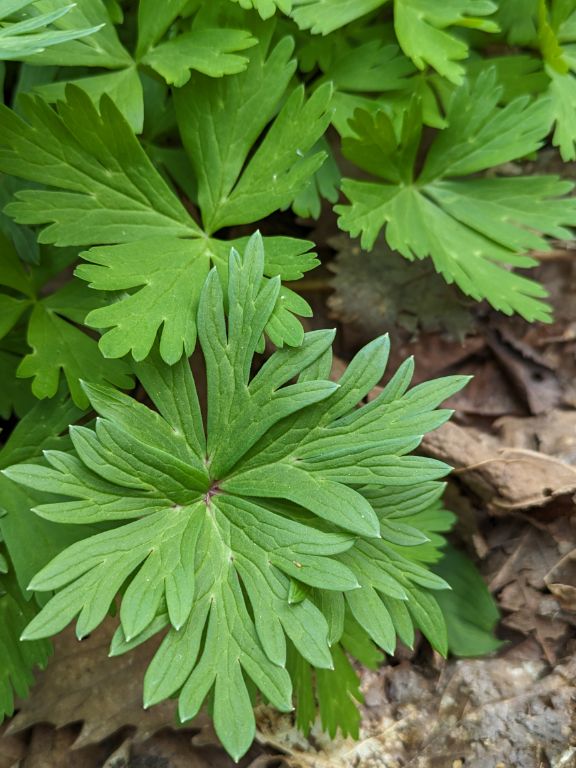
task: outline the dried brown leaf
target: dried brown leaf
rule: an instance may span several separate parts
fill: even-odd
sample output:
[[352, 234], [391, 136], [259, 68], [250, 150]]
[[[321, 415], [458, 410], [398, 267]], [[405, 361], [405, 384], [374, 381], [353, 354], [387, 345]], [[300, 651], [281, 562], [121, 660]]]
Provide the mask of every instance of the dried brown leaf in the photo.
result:
[[[70, 627], [55, 639], [55, 653], [46, 670], [39, 674], [32, 696], [21, 704], [18, 713], [11, 722], [8, 731], [11, 735], [38, 723], [49, 723], [59, 728], [73, 722], [82, 722], [82, 728], [74, 744], [75, 748], [97, 743], [126, 726], [136, 728], [136, 740], [143, 741], [162, 728], [175, 724], [175, 703], [170, 700], [144, 711], [142, 704], [142, 684], [144, 673], [159, 642], [157, 638], [122, 656], [108, 658], [110, 642], [116, 623], [110, 619], [91, 635], [80, 643]], [[200, 728], [205, 721], [199, 722]]]
[[520, 510], [546, 505], [554, 498], [576, 494], [576, 469], [554, 457], [536, 451], [506, 447], [496, 438], [474, 429], [461, 427], [449, 422], [425, 438], [422, 445], [425, 452], [452, 465], [458, 478], [496, 511]]
[[14, 768], [19, 762], [24, 755], [26, 750], [23, 740], [17, 736], [10, 736], [6, 735], [7, 723], [0, 727], [0, 768]]
[[494, 424], [498, 429], [505, 445], [516, 448], [538, 451], [547, 455], [553, 456], [569, 464], [576, 464], [576, 411], [555, 409], [544, 415], [530, 418], [517, 418], [509, 416], [500, 419]]
[[432, 331], [447, 331], [456, 338], [462, 338], [472, 329], [473, 323], [471, 314], [465, 297], [438, 275], [429, 261], [419, 261], [409, 262], [397, 252], [392, 251], [383, 239], [378, 240], [371, 252], [363, 251], [357, 242], [343, 235], [330, 239], [330, 243], [337, 251], [336, 258], [328, 266], [336, 274], [332, 282], [334, 293], [329, 299], [329, 305], [335, 316], [345, 322], [359, 326], [366, 337], [371, 338], [386, 332], [396, 325], [411, 333], [421, 330]]

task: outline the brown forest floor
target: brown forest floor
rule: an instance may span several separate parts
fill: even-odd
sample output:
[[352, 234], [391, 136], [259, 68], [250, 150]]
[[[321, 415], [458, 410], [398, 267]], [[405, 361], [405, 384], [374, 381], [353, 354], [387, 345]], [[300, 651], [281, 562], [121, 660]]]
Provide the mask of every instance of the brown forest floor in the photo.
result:
[[[259, 712], [259, 735], [251, 751], [239, 764], [244, 768], [273, 768], [286, 765], [334, 768], [568, 768], [576, 766], [576, 328], [576, 251], [559, 241], [535, 274], [549, 290], [556, 313], [553, 326], [533, 325], [498, 315], [484, 306], [470, 307], [439, 281], [426, 265], [406, 265], [381, 247], [370, 257], [338, 237], [334, 219], [327, 211], [318, 223], [294, 222], [288, 215], [269, 221], [270, 232], [293, 233], [316, 241], [324, 265], [296, 286], [315, 307], [314, 327], [339, 326], [336, 369], [344, 366], [359, 346], [378, 333], [389, 332], [393, 343], [393, 364], [414, 353], [418, 381], [450, 373], [474, 373], [474, 381], [449, 404], [457, 410], [453, 421], [425, 439], [422, 450], [455, 466], [446, 503], [459, 516], [452, 540], [474, 558], [503, 612], [498, 634], [507, 644], [490, 658], [444, 661], [422, 642], [376, 672], [363, 672], [364, 705], [362, 739], [330, 742], [319, 731], [305, 741], [288, 720], [265, 709]], [[208, 723], [200, 720], [194, 729], [171, 730], [175, 708], [168, 702], [145, 712], [140, 708], [142, 675], [153, 647], [114, 659], [106, 658], [112, 622], [78, 645], [69, 631], [58, 637], [55, 658], [13, 720], [0, 728], [0, 768], [226, 768], [234, 765], [220, 747]]]

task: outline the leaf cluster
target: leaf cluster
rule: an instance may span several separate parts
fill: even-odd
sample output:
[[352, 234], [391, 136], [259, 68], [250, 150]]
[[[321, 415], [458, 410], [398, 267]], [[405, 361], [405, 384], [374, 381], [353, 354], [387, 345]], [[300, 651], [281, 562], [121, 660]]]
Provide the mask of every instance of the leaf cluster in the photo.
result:
[[252, 237], [243, 256], [231, 253], [225, 294], [216, 268], [206, 277], [197, 310], [199, 341], [206, 367], [207, 411], [204, 425], [194, 378], [185, 359], [169, 367], [157, 354], [134, 367], [157, 412], [112, 388], [93, 383], [82, 386], [98, 416], [94, 427], [71, 427], [74, 452], [43, 451], [48, 464], [18, 464], [3, 471], [8, 478], [35, 490], [74, 497], [33, 508], [42, 519], [61, 524], [107, 524], [107, 530], [84, 538], [66, 549], [32, 579], [30, 588], [55, 594], [27, 627], [24, 637], [35, 640], [54, 635], [76, 617], [80, 639], [98, 627], [121, 590], [120, 627], [111, 650], [123, 653], [168, 626], [169, 630], [145, 677], [144, 693], [146, 706], [178, 693], [181, 720], [193, 718], [210, 692], [216, 730], [232, 756], [241, 757], [253, 739], [255, 725], [247, 679], [280, 711], [292, 708], [292, 683], [286, 667], [288, 641], [303, 664], [325, 671], [346, 663], [341, 651], [369, 641], [393, 654], [397, 635], [410, 646], [418, 627], [441, 653], [447, 653], [447, 629], [433, 592], [449, 586], [425, 566], [439, 557], [433, 536], [450, 526], [451, 518], [438, 503], [447, 466], [432, 459], [410, 455], [425, 432], [440, 426], [451, 414], [435, 407], [465, 384], [466, 377], [450, 377], [409, 389], [413, 366], [410, 360], [397, 371], [379, 397], [368, 405], [355, 407], [384, 375], [389, 346], [386, 336], [375, 340], [357, 354], [338, 383], [330, 382], [332, 331], [308, 332], [300, 346], [276, 350], [253, 376], [252, 360], [277, 299], [279, 280], [263, 283], [264, 255], [261, 238]]
[[[24, 695], [34, 666], [47, 662], [47, 638], [75, 619], [79, 637], [93, 630], [119, 600], [119, 628], [111, 651], [122, 654], [159, 631], [166, 636], [144, 680], [147, 704], [177, 695], [184, 721], [208, 704], [222, 740], [236, 758], [248, 748], [254, 731], [253, 704], [259, 697], [286, 711], [297, 705], [296, 722], [307, 730], [319, 711], [326, 730], [357, 734], [360, 689], [350, 658], [371, 667], [422, 632], [441, 654], [493, 651], [494, 608], [476, 573], [444, 544], [453, 518], [440, 501], [447, 466], [413, 454], [423, 436], [450, 416], [437, 406], [465, 383], [461, 377], [410, 387], [413, 361], [404, 362], [375, 400], [365, 401], [386, 373], [388, 339], [380, 336], [357, 354], [338, 383], [331, 381], [331, 331], [305, 332], [299, 318], [312, 315], [306, 300], [288, 286], [319, 263], [298, 222], [280, 212], [315, 218], [334, 207], [339, 226], [382, 261], [382, 284], [409, 285], [387, 258], [412, 260], [415, 279], [430, 268], [469, 297], [532, 320], [550, 320], [544, 290], [524, 273], [554, 238], [568, 239], [576, 218], [571, 182], [552, 176], [525, 177], [521, 164], [552, 141], [565, 161], [575, 157], [575, 0], [263, 0], [78, 0], [0, 0], [0, 54], [5, 100], [0, 115], [0, 415], [5, 423], [0, 467], [0, 715], [11, 712], [14, 692]], [[404, 301], [399, 287], [393, 297], [399, 308], [419, 305], [417, 290]], [[477, 615], [470, 615], [468, 592], [476, 596]], [[138, 399], [123, 393], [139, 381]]]
[[[21, 201], [7, 209], [17, 222], [44, 226], [45, 243], [126, 247], [92, 252], [95, 266], [78, 273], [98, 290], [130, 291], [125, 303], [92, 315], [88, 322], [108, 331], [102, 349], [107, 356], [146, 355], [161, 324], [160, 297], [177, 281], [182, 290], [197, 290], [213, 262], [224, 271], [228, 251], [213, 234], [224, 228], [252, 223], [290, 205], [300, 215], [320, 215], [322, 199], [337, 204], [341, 175], [325, 135], [330, 121], [336, 130], [334, 141], [352, 162], [352, 175], [341, 184], [349, 204], [336, 206], [341, 227], [371, 248], [379, 231], [407, 259], [431, 258], [436, 271], [475, 300], [486, 299], [498, 310], [544, 321], [551, 316], [542, 287], [510, 271], [535, 265], [531, 252], [548, 250], [548, 237], [565, 237], [575, 215], [569, 184], [547, 176], [540, 182], [491, 176], [492, 186], [483, 178], [491, 169], [537, 152], [551, 134], [565, 160], [574, 159], [576, 114], [573, 70], [576, 8], [571, 0], [529, 1], [527, 13], [515, 13], [516, 4], [483, 0], [450, 0], [439, 8], [429, 0], [300, 0], [197, 3], [181, 0], [163, 4], [145, 0], [129, 11], [100, 0], [87, 0], [63, 13], [54, 0], [35, 0], [34, 12], [53, 14], [55, 29], [76, 37], [32, 54], [23, 49], [24, 73], [17, 90], [40, 98], [22, 104], [24, 120], [3, 119], [1, 169], [50, 189], [23, 191]], [[163, 355], [168, 362], [194, 347], [193, 308], [179, 320], [165, 318]], [[274, 273], [289, 281], [315, 264], [302, 248], [279, 239]], [[292, 315], [309, 311], [299, 298], [285, 291], [282, 313], [278, 307], [275, 342], [298, 343], [298, 325]], [[371, 152], [397, 155], [402, 169], [375, 172], [386, 184], [369, 187], [362, 180]], [[138, 342], [129, 317], [146, 305], [152, 308], [145, 341]], [[129, 277], [116, 263], [140, 257], [142, 238], [161, 238], [149, 243], [138, 272], [131, 265]], [[437, 131], [428, 159], [418, 139], [427, 125]], [[192, 212], [172, 197], [174, 183], [195, 206]], [[57, 121], [47, 119], [47, 105], [65, 100]], [[53, 165], [75, 157], [68, 172], [52, 173]], [[158, 275], [158, 252], [175, 267]], [[542, 218], [526, 225], [531, 210], [543, 208]], [[455, 143], [460, 147], [458, 162], [444, 150]], [[516, 48], [496, 57], [490, 50], [509, 45]], [[401, 223], [401, 211], [409, 211], [414, 227]], [[97, 144], [89, 140], [90, 130], [102, 126]], [[514, 137], [514, 125], [527, 121], [520, 137]], [[118, 163], [121, 189], [112, 182]], [[491, 225], [494, 217], [503, 224], [494, 234]], [[100, 162], [113, 176], [101, 176]], [[143, 146], [130, 133], [142, 134]], [[96, 148], [106, 145], [106, 159]]]

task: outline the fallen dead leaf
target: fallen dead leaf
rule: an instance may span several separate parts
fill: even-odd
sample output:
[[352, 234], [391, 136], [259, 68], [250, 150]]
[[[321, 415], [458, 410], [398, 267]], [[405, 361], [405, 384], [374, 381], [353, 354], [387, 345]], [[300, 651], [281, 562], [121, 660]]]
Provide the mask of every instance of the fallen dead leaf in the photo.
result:
[[355, 326], [366, 339], [371, 339], [394, 328], [401, 328], [411, 334], [424, 330], [429, 331], [446, 331], [453, 337], [462, 338], [473, 329], [473, 317], [470, 310], [471, 302], [453, 286], [448, 285], [436, 272], [429, 261], [408, 261], [398, 253], [391, 250], [384, 238], [379, 238], [372, 250], [368, 252], [362, 249], [359, 243], [346, 236], [340, 235], [329, 240], [329, 244], [337, 251], [336, 258], [327, 265], [335, 275], [331, 282], [334, 292], [327, 300], [334, 317], [344, 322]]
[[106, 743], [88, 745], [80, 749], [71, 751], [77, 734], [73, 728], [66, 728], [57, 730], [47, 725], [37, 725], [32, 731], [25, 755], [19, 764], [17, 768], [92, 768], [96, 765], [102, 765], [107, 756], [108, 748]]
[[10, 736], [6, 735], [7, 723], [0, 727], [0, 768], [11, 768], [16, 765], [25, 754], [26, 747], [22, 739], [16, 736]]
[[574, 635], [576, 624], [575, 604], [570, 600], [576, 581], [576, 562], [570, 550], [566, 555], [566, 549], [571, 547], [575, 534], [573, 525], [576, 521], [572, 518], [562, 521], [564, 525], [553, 524], [534, 526], [527, 526], [525, 521], [516, 520], [500, 521], [488, 539], [489, 554], [484, 565], [485, 572], [489, 579], [490, 590], [498, 594], [498, 602], [504, 614], [503, 626], [527, 636], [531, 635], [537, 640], [547, 661], [552, 664], [564, 653], [569, 638]]
[[527, 449], [506, 447], [496, 437], [472, 428], [463, 428], [451, 422], [423, 438], [422, 448], [425, 453], [446, 462], [455, 468], [455, 475], [496, 512], [519, 510], [546, 505], [553, 499], [563, 496], [570, 496], [576, 493], [576, 469], [553, 456]]
[[530, 413], [535, 414], [545, 413], [562, 403], [562, 389], [555, 371], [531, 345], [516, 337], [499, 317], [492, 325], [496, 326], [485, 328], [485, 337], [494, 357], [505, 372], [509, 381], [514, 387], [518, 396], [523, 399]]
[[[159, 642], [155, 639], [120, 657], [108, 657], [110, 642], [117, 623], [110, 618], [97, 630], [82, 642], [78, 641], [71, 626], [55, 639], [55, 653], [46, 670], [39, 673], [33, 695], [20, 704], [19, 711], [9, 725], [8, 733], [13, 734], [38, 723], [48, 723], [59, 727], [81, 721], [82, 727], [74, 743], [74, 749], [99, 742], [123, 727], [132, 725], [136, 730], [136, 740], [143, 741], [159, 730], [175, 723], [175, 705], [173, 701], [164, 702], [147, 710], [142, 707], [142, 684], [144, 673]], [[199, 729], [207, 721], [198, 721]]]
[[567, 464], [576, 464], [576, 410], [563, 410], [555, 409], [544, 415], [526, 418], [504, 417], [496, 421], [494, 425], [499, 431], [504, 444], [513, 448], [533, 450], [559, 459]]

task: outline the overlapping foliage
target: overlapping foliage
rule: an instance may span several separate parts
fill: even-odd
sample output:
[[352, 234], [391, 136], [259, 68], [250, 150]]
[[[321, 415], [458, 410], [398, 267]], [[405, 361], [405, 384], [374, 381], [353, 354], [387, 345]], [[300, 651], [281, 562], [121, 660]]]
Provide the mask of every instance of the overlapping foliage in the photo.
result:
[[[331, 331], [305, 332], [298, 317], [312, 314], [306, 301], [282, 282], [297, 281], [319, 261], [284, 211], [316, 218], [333, 204], [341, 227], [369, 248], [382, 241], [408, 260], [429, 258], [436, 271], [470, 297], [529, 319], [549, 320], [544, 290], [524, 272], [555, 238], [568, 239], [576, 214], [571, 184], [552, 176], [528, 177], [521, 165], [549, 141], [570, 161], [576, 148], [575, 0], [264, 0], [76, 0], [0, 0], [0, 55], [6, 102], [0, 113], [0, 415], [7, 424], [0, 462], [0, 522], [0, 632], [0, 715], [12, 710], [13, 692], [24, 695], [34, 664], [44, 665], [50, 648], [43, 639], [17, 641], [25, 623], [30, 638], [45, 638], [76, 617], [79, 636], [95, 628], [120, 594], [120, 627], [112, 651], [124, 652], [158, 631], [168, 634], [145, 679], [148, 704], [178, 693], [184, 719], [209, 700], [219, 733], [231, 753], [239, 757], [252, 739], [255, 689], [281, 710], [297, 704], [297, 723], [306, 730], [319, 710], [326, 730], [357, 733], [359, 688], [349, 655], [370, 666], [421, 631], [440, 652], [478, 653], [495, 647], [489, 632], [496, 617], [485, 591], [456, 556], [440, 559], [452, 518], [439, 502], [445, 466], [409, 454], [448, 414], [434, 408], [464, 382], [450, 379], [409, 389], [412, 363], [405, 362], [376, 401], [357, 407], [384, 372], [388, 341], [379, 338], [359, 353], [337, 385], [329, 381]], [[203, 415], [188, 361], [197, 346], [205, 361], [209, 408]], [[460, 593], [471, 588], [478, 595], [479, 617], [469, 617]], [[138, 380], [151, 406], [124, 394]], [[258, 226], [265, 236], [248, 239]]]
[[19, 464], [5, 470], [6, 477], [36, 490], [76, 497], [35, 507], [37, 515], [54, 523], [123, 523], [71, 545], [35, 576], [30, 587], [42, 591], [59, 590], [28, 626], [23, 637], [35, 640], [53, 635], [78, 615], [77, 633], [80, 638], [93, 631], [105, 617], [122, 585], [120, 645], [132, 645], [170, 624], [170, 629], [144, 681], [147, 705], [179, 691], [181, 719], [193, 718], [212, 688], [215, 726], [224, 744], [236, 759], [246, 751], [254, 735], [252, 704], [243, 676], [249, 677], [272, 704], [282, 710], [292, 709], [292, 686], [286, 668], [286, 638], [307, 662], [320, 670], [334, 667], [332, 645], [342, 639], [346, 618], [389, 654], [394, 651], [397, 633], [411, 645], [415, 624], [443, 654], [447, 651], [446, 628], [432, 591], [449, 585], [422, 566], [432, 553], [426, 532], [445, 525], [442, 509], [434, 505], [443, 487], [436, 482], [449, 468], [435, 460], [409, 455], [425, 433], [443, 423], [451, 412], [433, 409], [465, 384], [465, 377], [453, 377], [408, 389], [413, 364], [404, 364], [377, 399], [360, 409], [355, 406], [383, 376], [388, 352], [387, 338], [379, 338], [358, 353], [337, 385], [329, 380], [333, 331], [307, 332], [301, 346], [276, 350], [253, 377], [252, 360], [281, 288], [278, 279], [263, 283], [264, 253], [260, 237], [250, 239], [244, 258], [231, 251], [226, 301], [217, 271], [211, 270], [201, 292], [198, 313], [199, 340], [206, 366], [208, 402], [204, 429], [195, 383], [185, 358], [171, 367], [155, 355], [136, 366], [136, 372], [159, 412], [100, 384], [83, 384], [98, 418], [94, 428], [72, 427], [70, 433], [75, 452], [43, 451], [48, 464]]

